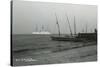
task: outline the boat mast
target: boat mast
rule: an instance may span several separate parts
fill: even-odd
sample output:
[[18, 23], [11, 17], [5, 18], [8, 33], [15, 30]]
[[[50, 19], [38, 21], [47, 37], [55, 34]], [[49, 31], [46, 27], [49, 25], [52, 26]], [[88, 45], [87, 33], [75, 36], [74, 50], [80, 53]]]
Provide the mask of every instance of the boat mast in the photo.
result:
[[60, 35], [60, 27], [58, 21], [56, 14], [55, 12], [56, 19], [56, 23], [58, 28], [59, 37]]
[[87, 23], [86, 25], [86, 34], [87, 32]]
[[49, 26], [47, 24], [47, 30], [49, 33]]
[[36, 33], [38, 30], [38, 25], [36, 25]]
[[44, 31], [44, 26], [42, 24], [42, 31]]
[[71, 27], [69, 21], [67, 14], [66, 15], [67, 19], [70, 31], [71, 36], [72, 36], [72, 32]]
[[74, 33], [76, 36], [76, 27], [75, 16], [74, 17]]
[[82, 30], [83, 34], [84, 32], [84, 27]]

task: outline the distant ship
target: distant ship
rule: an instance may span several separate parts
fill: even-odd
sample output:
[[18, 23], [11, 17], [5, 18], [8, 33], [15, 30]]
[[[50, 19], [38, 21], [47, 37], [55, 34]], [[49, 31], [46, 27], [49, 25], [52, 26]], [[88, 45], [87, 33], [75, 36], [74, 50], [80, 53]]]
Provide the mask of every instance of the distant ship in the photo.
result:
[[37, 32], [32, 32], [32, 34], [40, 34], [44, 35], [49, 34], [47, 35], [52, 34], [48, 31], [44, 30], [44, 26], [42, 26], [42, 31], [41, 29], [38, 33], [38, 28], [36, 25], [36, 30]]
[[50, 32], [46, 31], [43, 31], [39, 32], [32, 32], [32, 34], [52, 34]]

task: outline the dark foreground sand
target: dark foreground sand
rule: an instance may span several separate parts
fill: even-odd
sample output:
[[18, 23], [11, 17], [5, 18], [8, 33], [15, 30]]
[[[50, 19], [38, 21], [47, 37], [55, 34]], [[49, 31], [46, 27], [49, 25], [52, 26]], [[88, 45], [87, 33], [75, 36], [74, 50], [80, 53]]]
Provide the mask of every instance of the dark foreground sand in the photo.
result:
[[20, 65], [24, 66], [22, 65], [33, 65], [48, 64], [62, 63], [66, 63], [79, 62], [94, 61], [98, 60], [97, 59], [97, 45], [89, 45], [91, 46], [86, 46], [72, 49], [60, 51], [53, 51], [55, 52], [48, 51], [44, 50], [46, 51], [40, 51], [39, 53], [35, 53], [34, 55], [34, 53], [25, 57], [26, 56], [23, 56], [19, 58], [14, 58], [13, 61], [14, 65], [19, 66]]

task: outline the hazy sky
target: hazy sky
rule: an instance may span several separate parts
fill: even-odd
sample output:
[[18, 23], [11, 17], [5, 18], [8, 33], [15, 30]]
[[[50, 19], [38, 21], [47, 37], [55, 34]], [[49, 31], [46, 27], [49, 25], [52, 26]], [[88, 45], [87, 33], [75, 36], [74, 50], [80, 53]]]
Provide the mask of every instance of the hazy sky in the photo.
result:
[[68, 16], [72, 31], [74, 34], [74, 15], [75, 17], [76, 25], [77, 33], [79, 32], [86, 31], [86, 26], [87, 24], [87, 28], [88, 32], [93, 32], [94, 28], [97, 28], [97, 6], [91, 5], [80, 5], [70, 4], [50, 3], [38, 2], [26, 1], [14, 1], [13, 4], [13, 34], [31, 34], [32, 32], [36, 32], [36, 25], [38, 29], [37, 31], [40, 31], [43, 25], [44, 27], [44, 29], [49, 31], [51, 33], [58, 33], [58, 29], [57, 27], [55, 13], [56, 13], [58, 20], [59, 26], [60, 24], [60, 29], [61, 33], [68, 33], [66, 34], [70, 33], [70, 32], [67, 19], [66, 16], [66, 15]]

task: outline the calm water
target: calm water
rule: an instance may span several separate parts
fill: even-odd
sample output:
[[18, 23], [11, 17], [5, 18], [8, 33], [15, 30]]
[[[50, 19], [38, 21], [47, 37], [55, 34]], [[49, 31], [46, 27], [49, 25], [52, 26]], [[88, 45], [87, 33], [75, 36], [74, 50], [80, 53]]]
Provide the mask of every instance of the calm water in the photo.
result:
[[[56, 60], [48, 60], [48, 62], [45, 60], [50, 59], [51, 56], [54, 56], [51, 54], [55, 53], [71, 49], [73, 47], [77, 47], [75, 46], [82, 47], [84, 45], [88, 45], [88, 44], [92, 45], [96, 45], [96, 43], [88, 43], [76, 42], [72, 42], [56, 41], [52, 41], [50, 37], [50, 35], [13, 35], [12, 42], [13, 42], [12, 47], [13, 45], [13, 59], [14, 65], [28, 65], [37, 64], [41, 64], [52, 63], [50, 62], [54, 63], [58, 63], [58, 61]], [[31, 61], [33, 62], [26, 62], [28, 63], [21, 61], [23, 60], [18, 61], [20, 62], [16, 61], [16, 59], [25, 59], [25, 58], [37, 60], [37, 59], [39, 60], [43, 60], [41, 61], [35, 62]], [[95, 48], [92, 52], [91, 54], [89, 51], [86, 53], [90, 53], [90, 55], [95, 55], [96, 53], [96, 46]], [[44, 56], [44, 60], [43, 58]]]
[[66, 44], [67, 46], [73, 44], [70, 42], [65, 42], [53, 41], [51, 40], [50, 35], [13, 35], [13, 40], [12, 38], [13, 42], [12, 40], [13, 44], [13, 51], [17, 52], [18, 51], [31, 49], [35, 49], [48, 48], [57, 46], [62, 45], [62, 46]]

